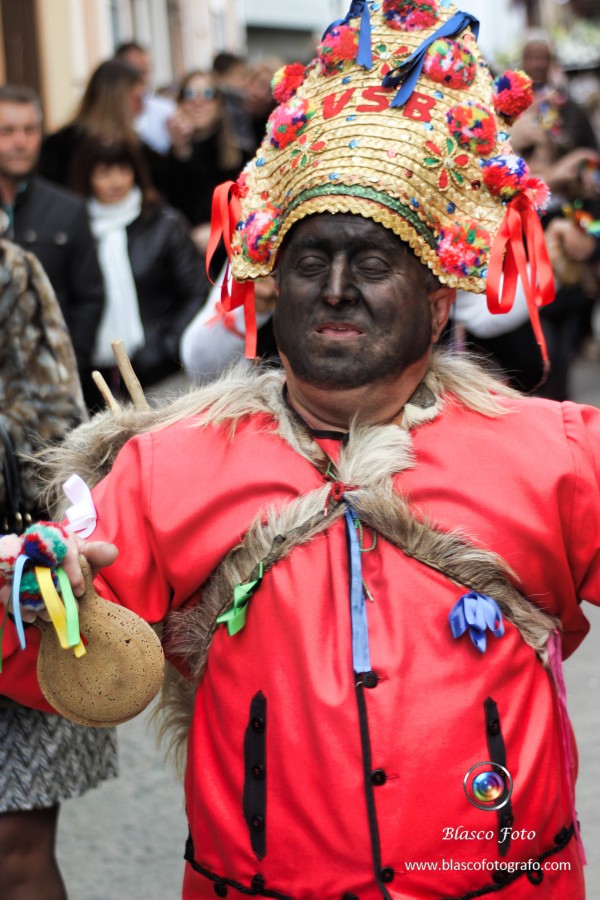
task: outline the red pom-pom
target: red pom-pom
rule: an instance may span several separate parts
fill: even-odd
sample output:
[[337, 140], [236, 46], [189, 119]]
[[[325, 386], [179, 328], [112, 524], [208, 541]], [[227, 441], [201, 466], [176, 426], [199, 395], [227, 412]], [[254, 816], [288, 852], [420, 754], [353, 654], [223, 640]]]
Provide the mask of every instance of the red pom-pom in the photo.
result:
[[432, 43], [428, 50], [424, 60], [423, 71], [432, 80], [449, 87], [459, 89], [470, 86], [474, 82], [476, 71], [476, 61], [472, 53], [454, 40], [438, 39]]
[[447, 117], [450, 133], [460, 145], [479, 155], [487, 155], [491, 153], [495, 145], [497, 131], [494, 117], [489, 110], [477, 104], [468, 103], [455, 106], [447, 112]]
[[358, 36], [351, 26], [341, 25], [332, 28], [318, 48], [318, 56], [323, 74], [331, 75], [341, 71], [351, 62], [355, 61], [358, 50]]
[[293, 97], [298, 89], [305, 80], [306, 72], [306, 67], [301, 63], [297, 62], [281, 67], [274, 75], [272, 83], [273, 96], [278, 103], [284, 103]]
[[527, 181], [525, 188], [533, 203], [536, 209], [540, 214], [546, 211], [550, 197], [550, 191], [546, 183], [540, 178], [531, 176]]
[[524, 71], [514, 70], [505, 72], [494, 80], [492, 90], [494, 107], [498, 115], [511, 124], [530, 106], [533, 100], [533, 88], [532, 81]]
[[528, 166], [522, 158], [512, 154], [494, 157], [482, 162], [483, 179], [490, 193], [506, 201], [510, 200], [525, 188], [530, 177]]
[[251, 213], [241, 227], [243, 252], [253, 263], [262, 264], [268, 262], [272, 252], [272, 244], [280, 227], [281, 221], [281, 207], [268, 201], [262, 208]]
[[474, 277], [482, 277], [487, 266], [491, 243], [490, 235], [485, 229], [479, 228], [475, 222], [455, 222], [442, 229], [437, 247], [438, 257], [445, 271], [458, 276]]
[[416, 31], [430, 28], [437, 22], [439, 15], [439, 9], [437, 0], [383, 0], [383, 16], [390, 27], [400, 30], [409, 31]]
[[270, 142], [275, 149], [283, 149], [291, 143], [304, 131], [309, 120], [314, 114], [314, 108], [307, 99], [294, 97], [286, 103], [276, 107], [269, 118], [267, 125], [267, 134]]

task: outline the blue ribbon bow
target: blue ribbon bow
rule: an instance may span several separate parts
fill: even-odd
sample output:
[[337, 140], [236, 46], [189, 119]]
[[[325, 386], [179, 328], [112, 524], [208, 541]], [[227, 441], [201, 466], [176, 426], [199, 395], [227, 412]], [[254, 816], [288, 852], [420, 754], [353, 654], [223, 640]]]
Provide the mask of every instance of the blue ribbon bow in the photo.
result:
[[427, 51], [433, 42], [440, 38], [453, 37], [470, 27], [477, 40], [479, 32], [479, 20], [471, 14], [459, 11], [449, 19], [433, 34], [428, 38], [400, 65], [386, 74], [382, 81], [382, 87], [396, 87], [402, 83], [401, 87], [391, 102], [392, 107], [402, 107], [412, 94], [421, 73]]
[[371, 27], [369, 6], [367, 0], [352, 0], [350, 8], [344, 19], [336, 20], [329, 25], [323, 35], [322, 40], [335, 28], [343, 25], [347, 25], [351, 19], [361, 17], [361, 21], [359, 35], [359, 41], [356, 59], [357, 64], [371, 70], [373, 64], [371, 44]]
[[471, 592], [462, 596], [453, 607], [449, 614], [449, 621], [453, 637], [460, 638], [468, 628], [471, 640], [475, 647], [482, 653], [486, 651], [486, 628], [490, 630], [495, 637], [502, 637], [504, 633], [504, 625], [501, 611], [495, 600], [488, 596], [475, 592]]

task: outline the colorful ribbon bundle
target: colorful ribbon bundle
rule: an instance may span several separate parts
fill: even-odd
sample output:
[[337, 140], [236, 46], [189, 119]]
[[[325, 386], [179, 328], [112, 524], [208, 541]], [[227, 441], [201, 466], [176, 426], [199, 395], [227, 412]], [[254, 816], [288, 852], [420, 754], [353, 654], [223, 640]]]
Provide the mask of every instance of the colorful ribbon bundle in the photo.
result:
[[0, 627], [0, 647], [5, 624], [10, 606], [21, 648], [26, 649], [26, 642], [22, 611], [38, 614], [46, 609], [63, 649], [72, 649], [77, 659], [87, 653], [80, 635], [78, 608], [67, 575], [60, 566], [66, 554], [68, 537], [67, 533], [58, 523], [40, 522], [29, 527], [22, 536], [12, 536], [4, 541], [4, 555], [0, 560], [0, 587], [12, 582], [11, 599]]
[[486, 629], [490, 630], [495, 637], [502, 637], [504, 633], [504, 625], [501, 611], [495, 600], [488, 596], [477, 592], [470, 592], [461, 596], [448, 615], [453, 638], [459, 638], [468, 630], [472, 643], [482, 654], [486, 649]]

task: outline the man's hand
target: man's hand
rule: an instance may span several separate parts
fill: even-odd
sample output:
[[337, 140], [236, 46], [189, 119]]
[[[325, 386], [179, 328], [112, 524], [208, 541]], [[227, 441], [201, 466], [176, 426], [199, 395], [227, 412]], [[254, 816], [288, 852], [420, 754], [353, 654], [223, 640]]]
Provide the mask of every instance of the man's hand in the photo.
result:
[[67, 553], [62, 563], [62, 567], [67, 575], [75, 596], [81, 598], [85, 589], [84, 579], [79, 560], [80, 554], [86, 558], [92, 569], [94, 576], [100, 568], [110, 565], [116, 560], [118, 553], [116, 546], [107, 542], [87, 542], [76, 536], [70, 534]]
[[[61, 565], [68, 578], [76, 597], [81, 597], [85, 589], [85, 584], [79, 560], [81, 554], [88, 560], [94, 574], [101, 568], [112, 564], [118, 556], [118, 550], [113, 544], [106, 542], [87, 542], [74, 535], [69, 535], [66, 555]], [[14, 559], [15, 552], [14, 545], [16, 535], [6, 535], [0, 539], [0, 559]], [[48, 616], [45, 610], [37, 614], [31, 610], [21, 609], [23, 621], [30, 622], [34, 621], [37, 617], [48, 620]], [[12, 585], [7, 583], [0, 587], [0, 603], [6, 606], [10, 604]]]
[[556, 218], [549, 223], [545, 233], [545, 238], [551, 260], [563, 254], [568, 259], [578, 262], [582, 262], [588, 259], [593, 253], [596, 247], [597, 239], [583, 230], [578, 224], [567, 219]]

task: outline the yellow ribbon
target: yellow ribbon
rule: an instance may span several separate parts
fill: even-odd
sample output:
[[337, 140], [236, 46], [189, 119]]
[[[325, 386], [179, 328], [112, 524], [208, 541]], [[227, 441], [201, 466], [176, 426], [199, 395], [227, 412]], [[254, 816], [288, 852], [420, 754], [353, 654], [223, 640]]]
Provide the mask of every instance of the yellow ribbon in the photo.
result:
[[35, 571], [41, 594], [62, 648], [67, 649], [73, 648], [74, 655], [79, 658], [85, 654], [86, 650], [80, 637], [77, 605], [65, 572], [60, 567], [56, 570], [63, 596], [62, 600], [55, 587], [50, 568], [36, 566]]

